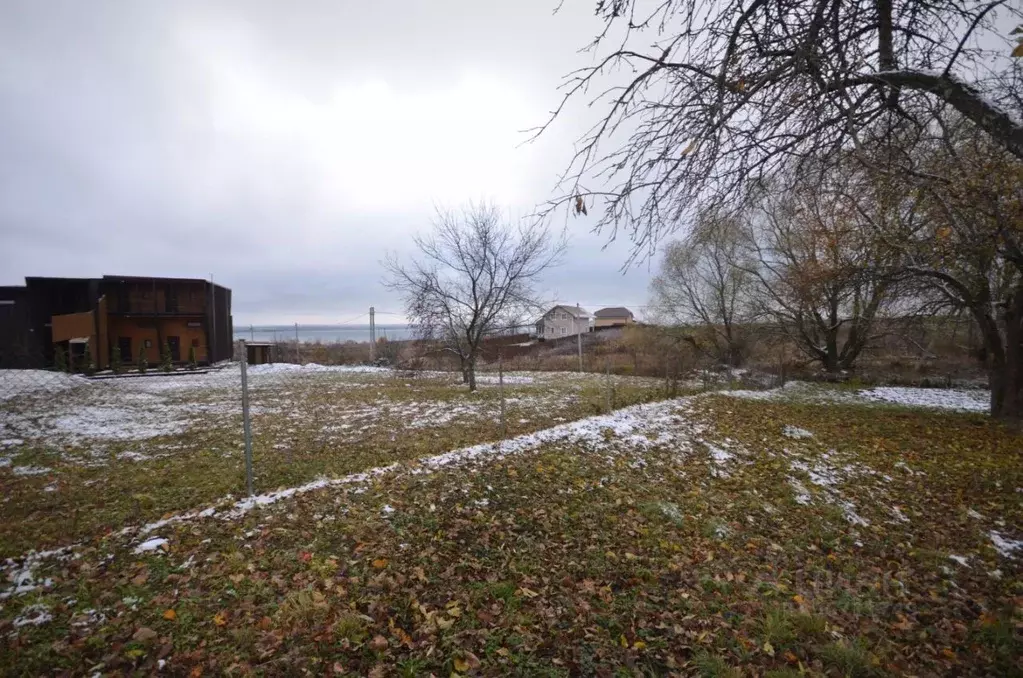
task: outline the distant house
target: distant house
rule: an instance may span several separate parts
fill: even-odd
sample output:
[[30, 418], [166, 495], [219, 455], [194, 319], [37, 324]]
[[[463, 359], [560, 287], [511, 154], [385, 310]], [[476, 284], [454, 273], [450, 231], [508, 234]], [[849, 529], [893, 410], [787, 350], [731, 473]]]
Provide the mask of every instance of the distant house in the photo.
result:
[[119, 276], [105, 276], [101, 278], [65, 278], [27, 277], [25, 286], [0, 288], [0, 317], [6, 327], [0, 334], [0, 366], [19, 368], [44, 368], [54, 365], [58, 347], [76, 363], [88, 352], [98, 369], [109, 367], [115, 347], [123, 363], [134, 363], [141, 353], [153, 365], [160, 363], [161, 347], [166, 343], [172, 362], [186, 362], [194, 349], [197, 362], [210, 363], [232, 358], [231, 290], [202, 279]]
[[588, 312], [578, 306], [570, 306], [558, 305], [546, 312], [536, 325], [537, 336], [542, 339], [554, 339], [560, 337], [569, 336], [588, 332], [590, 325], [590, 317]]
[[605, 327], [622, 326], [634, 323], [634, 315], [630, 310], [624, 307], [606, 307], [595, 312], [594, 317], [595, 318], [594, 325], [595, 328]]

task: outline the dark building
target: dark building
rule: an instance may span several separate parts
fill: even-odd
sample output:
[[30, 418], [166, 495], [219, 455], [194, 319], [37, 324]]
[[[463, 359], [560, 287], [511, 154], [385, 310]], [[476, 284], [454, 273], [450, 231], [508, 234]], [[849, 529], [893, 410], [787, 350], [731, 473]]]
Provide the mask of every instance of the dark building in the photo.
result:
[[187, 361], [193, 348], [197, 362], [207, 363], [230, 359], [232, 354], [231, 290], [202, 279], [105, 276], [101, 278], [61, 278], [27, 277], [25, 287], [0, 287], [0, 368], [41, 368], [53, 365], [56, 346], [62, 347], [70, 357], [82, 355], [87, 347], [98, 369], [107, 368], [116, 347], [123, 363], [133, 363], [142, 352], [150, 364], [159, 363], [161, 348], [166, 341], [174, 362]]

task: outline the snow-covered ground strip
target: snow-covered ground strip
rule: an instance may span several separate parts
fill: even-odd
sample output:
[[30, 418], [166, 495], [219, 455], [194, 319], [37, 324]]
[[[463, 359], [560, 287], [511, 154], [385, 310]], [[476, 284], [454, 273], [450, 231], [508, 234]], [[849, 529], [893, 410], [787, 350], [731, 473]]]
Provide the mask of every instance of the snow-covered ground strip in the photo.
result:
[[365, 484], [382, 475], [405, 472], [416, 475], [454, 468], [474, 462], [488, 462], [508, 456], [528, 452], [553, 443], [578, 445], [594, 453], [612, 453], [616, 450], [642, 450], [669, 444], [680, 453], [691, 452], [693, 441], [706, 429], [689, 419], [689, 399], [684, 398], [629, 407], [607, 414], [567, 423], [502, 441], [469, 446], [407, 464], [393, 464], [338, 478], [323, 478], [295, 487], [287, 488], [240, 500], [227, 497], [213, 506], [171, 516], [138, 528], [126, 527], [118, 534], [128, 537], [142, 536], [146, 538], [136, 549], [152, 544], [162, 545], [164, 537], [147, 537], [170, 524], [208, 518], [235, 519], [256, 508], [268, 506], [297, 495], [329, 487]]
[[[239, 366], [231, 366], [201, 374], [175, 373], [171, 375], [137, 376], [91, 381], [77, 376], [41, 371], [6, 370], [1, 374], [21, 386], [43, 385], [35, 389], [27, 388], [0, 404], [0, 437], [3, 449], [13, 451], [3, 458], [28, 474], [33, 466], [18, 462], [17, 448], [22, 445], [59, 451], [65, 462], [91, 466], [107, 464], [111, 457], [140, 462], [176, 453], [184, 447], [169, 446], [166, 441], [194, 429], [206, 431], [217, 427], [238, 428], [241, 409]], [[273, 446], [288, 446], [291, 435], [320, 429], [325, 442], [343, 442], [356, 439], [373, 429], [419, 429], [497, 418], [497, 403], [468, 394], [446, 399], [400, 400], [384, 397], [367, 403], [362, 396], [352, 399], [348, 393], [393, 385], [394, 371], [380, 367], [273, 364], [252, 366], [248, 372], [255, 432], [274, 436]], [[574, 395], [538, 392], [517, 394], [515, 408], [518, 416], [530, 416], [531, 412], [552, 412], [572, 404]], [[422, 388], [429, 394], [436, 385], [449, 385], [456, 376], [444, 373], [436, 378], [422, 377], [406, 385], [410, 394]], [[510, 383], [530, 384], [533, 376], [509, 375]], [[54, 398], [54, 383], [65, 390]], [[124, 450], [125, 443], [138, 443], [133, 449]]]
[[781, 400], [803, 402], [858, 404], [887, 403], [905, 406], [973, 412], [987, 412], [990, 406], [990, 393], [984, 390], [919, 388], [913, 387], [876, 387], [857, 391], [841, 390], [823, 385], [793, 381], [782, 387], [768, 390], [743, 390], [721, 391], [722, 395], [753, 400]]
[[[202, 373], [177, 372], [170, 375], [137, 375], [91, 381], [78, 376], [42, 371], [6, 370], [0, 374], [14, 385], [0, 410], [0, 438], [5, 449], [22, 445], [60, 449], [75, 447], [75, 463], [104, 464], [112, 443], [140, 442], [180, 435], [200, 424], [207, 431], [211, 425], [236, 426], [234, 419], [240, 415], [240, 366], [232, 365]], [[332, 434], [344, 434], [343, 439], [351, 439], [379, 423], [391, 428], [419, 429], [446, 425], [453, 421], [492, 420], [500, 413], [495, 402], [474, 394], [436, 400], [432, 394], [420, 401], [382, 397], [367, 406], [363, 398], [348, 398], [351, 389], [370, 390], [375, 386], [393, 388], [395, 377], [406, 376], [390, 369], [370, 366], [336, 366], [280, 364], [250, 366], [249, 385], [256, 430], [263, 424], [278, 430], [274, 423], [260, 421], [260, 415], [276, 414], [291, 420], [293, 425], [279, 430], [286, 434], [311, 421], [333, 443]], [[528, 418], [532, 412], [551, 413], [570, 406], [577, 398], [573, 393], [594, 376], [575, 373], [511, 373], [505, 376], [508, 387], [537, 385], [534, 392], [519, 392], [509, 398], [518, 418]], [[460, 376], [450, 373], [416, 373], [405, 386], [410, 393], [455, 384]], [[144, 446], [127, 457], [138, 461], [167, 454]], [[497, 375], [479, 375], [483, 386], [494, 386]], [[550, 391], [543, 388], [547, 383], [558, 386]], [[398, 422], [376, 422], [381, 418], [394, 419]], [[57, 388], [63, 390], [57, 398], [52, 395]]]
[[90, 386], [93, 382], [81, 376], [43, 370], [27, 370], [1, 369], [0, 374], [0, 401], [8, 400], [26, 396], [59, 394], [77, 388]]
[[913, 407], [921, 407], [978, 412], [987, 412], [990, 408], [990, 393], [986, 391], [954, 389], [931, 389], [900, 387], [878, 387], [862, 391], [857, 394], [865, 399], [893, 403]]

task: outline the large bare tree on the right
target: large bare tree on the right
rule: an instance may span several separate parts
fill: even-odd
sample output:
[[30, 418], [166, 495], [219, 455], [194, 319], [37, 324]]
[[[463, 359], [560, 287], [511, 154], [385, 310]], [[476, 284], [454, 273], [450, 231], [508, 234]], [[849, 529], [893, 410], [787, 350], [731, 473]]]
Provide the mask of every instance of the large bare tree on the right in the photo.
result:
[[579, 98], [602, 115], [583, 136], [548, 210], [564, 205], [581, 212], [595, 202], [600, 213], [597, 229], [628, 232], [638, 252], [654, 247], [661, 236], [712, 204], [734, 204], [738, 195], [795, 158], [819, 158], [858, 144], [857, 134], [885, 119], [927, 125], [936, 102], [958, 112], [1009, 154], [1023, 159], [1022, 60], [1011, 58], [1017, 42], [1011, 32], [1020, 22], [1023, 9], [1018, 2], [994, 0], [598, 0], [595, 11], [604, 26], [588, 47], [596, 62], [567, 76], [563, 100], [537, 134], [543, 133]]
[[921, 290], [939, 306], [969, 313], [979, 328], [988, 361], [992, 416], [1023, 421], [1023, 163], [959, 116], [938, 116], [925, 135], [914, 134], [890, 144], [875, 144], [873, 170], [887, 208], [873, 212], [861, 208], [860, 216], [887, 245], [900, 251], [902, 271], [923, 286]]

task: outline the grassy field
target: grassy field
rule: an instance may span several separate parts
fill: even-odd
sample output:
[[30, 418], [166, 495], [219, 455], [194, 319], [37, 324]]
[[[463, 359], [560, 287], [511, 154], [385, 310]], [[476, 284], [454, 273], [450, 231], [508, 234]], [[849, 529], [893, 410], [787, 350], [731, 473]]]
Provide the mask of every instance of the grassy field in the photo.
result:
[[[2, 530], [6, 552], [76, 543], [64, 552], [18, 557], [4, 565], [4, 575], [30, 589], [0, 600], [0, 666], [9, 673], [221, 675], [703, 675], [1020, 675], [1023, 532], [1023, 467], [1021, 438], [978, 415], [873, 403], [848, 392], [788, 389], [783, 398], [715, 393], [638, 405], [593, 417], [605, 404], [602, 380], [525, 375], [508, 387], [510, 438], [501, 442], [493, 386], [471, 396], [443, 376], [407, 381], [388, 374], [338, 374], [309, 377], [267, 375], [254, 381], [260, 491], [288, 485], [300, 488], [240, 501], [237, 437], [224, 399], [205, 388], [210, 411], [186, 430], [150, 439], [106, 443], [102, 465], [86, 465], [96, 450], [81, 440], [59, 453], [26, 439], [0, 477], [5, 496]], [[51, 483], [74, 483], [90, 506], [71, 531], [62, 504], [46, 508], [38, 498]], [[660, 399], [663, 383], [620, 380], [615, 389], [618, 406]], [[50, 475], [14, 475], [11, 468], [50, 467]], [[170, 388], [163, 405], [197, 398]], [[116, 456], [131, 449], [153, 458], [131, 461]], [[906, 393], [883, 392], [881, 400], [906, 400]], [[196, 439], [163, 455], [160, 446]]]
[[[32, 548], [47, 548], [156, 519], [165, 513], [200, 507], [232, 494], [244, 495], [245, 479], [241, 415], [240, 374], [236, 368], [210, 374], [136, 378], [92, 382], [62, 375], [55, 393], [42, 389], [0, 402], [0, 439], [6, 443], [0, 450], [0, 489], [5, 499], [0, 507], [0, 558], [17, 556]], [[402, 375], [383, 370], [289, 369], [295, 366], [263, 366], [250, 374], [255, 490], [260, 493], [302, 484], [323, 476], [335, 477], [502, 437], [497, 377], [486, 376], [479, 392], [471, 394], [448, 374]], [[606, 382], [597, 376], [544, 374], [509, 376], [505, 387], [507, 435], [516, 435], [601, 412], [606, 406]], [[655, 380], [616, 378], [613, 383], [614, 407], [663, 397], [664, 384]], [[56, 379], [45, 373], [39, 379]]]

